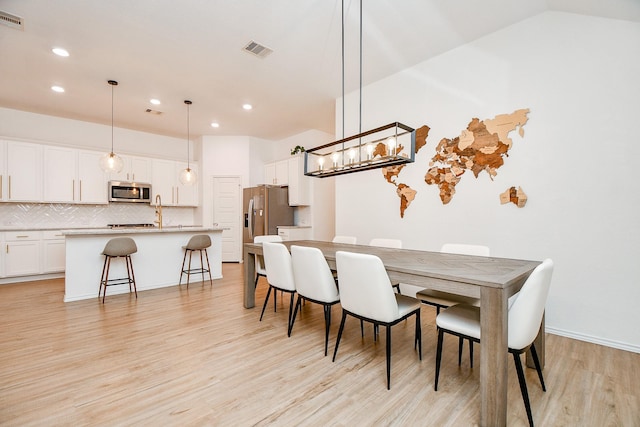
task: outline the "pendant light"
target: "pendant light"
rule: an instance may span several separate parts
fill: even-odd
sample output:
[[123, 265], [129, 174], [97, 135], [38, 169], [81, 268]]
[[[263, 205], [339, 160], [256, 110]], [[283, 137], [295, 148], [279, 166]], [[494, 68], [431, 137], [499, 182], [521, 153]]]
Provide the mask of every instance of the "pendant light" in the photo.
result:
[[118, 82], [114, 80], [108, 80], [108, 84], [111, 85], [111, 151], [101, 157], [100, 162], [100, 166], [103, 171], [111, 173], [118, 173], [122, 171], [124, 163], [121, 157], [115, 154], [113, 149], [114, 131], [114, 113], [113, 88], [118, 85]]
[[359, 110], [358, 134], [345, 138], [345, 79], [344, 74], [345, 54], [344, 41], [345, 19], [344, 0], [341, 1], [342, 11], [341, 39], [342, 45], [342, 139], [310, 149], [305, 151], [304, 174], [308, 176], [321, 178], [392, 166], [396, 166], [414, 162], [415, 158], [415, 129], [398, 122], [394, 122], [378, 128], [364, 132], [362, 130], [362, 8], [363, 1], [360, 0], [359, 65]]
[[193, 103], [189, 100], [185, 100], [184, 102], [187, 106], [187, 168], [182, 170], [179, 178], [181, 183], [185, 185], [191, 185], [195, 182], [197, 178], [196, 173], [190, 168], [189, 155], [190, 135], [189, 110], [189, 106]]

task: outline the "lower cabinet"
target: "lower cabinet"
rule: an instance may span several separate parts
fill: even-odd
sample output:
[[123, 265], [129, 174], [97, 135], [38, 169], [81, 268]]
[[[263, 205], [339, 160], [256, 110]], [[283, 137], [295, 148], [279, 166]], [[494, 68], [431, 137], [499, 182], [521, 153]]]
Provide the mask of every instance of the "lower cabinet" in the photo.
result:
[[41, 233], [38, 231], [27, 231], [23, 232], [5, 232], [4, 271], [6, 277], [40, 274], [40, 268]]
[[42, 273], [55, 273], [64, 272], [65, 268], [65, 241], [64, 236], [60, 230], [48, 230], [42, 232]]
[[298, 227], [284, 226], [282, 227], [278, 227], [278, 234], [284, 241], [299, 240], [312, 240], [312, 227]]

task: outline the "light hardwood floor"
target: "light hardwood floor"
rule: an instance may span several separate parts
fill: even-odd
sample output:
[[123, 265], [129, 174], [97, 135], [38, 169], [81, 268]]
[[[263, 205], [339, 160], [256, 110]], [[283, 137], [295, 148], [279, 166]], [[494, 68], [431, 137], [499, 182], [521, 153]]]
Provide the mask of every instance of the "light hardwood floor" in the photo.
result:
[[[242, 302], [242, 265], [223, 264], [224, 279], [214, 281], [213, 287], [200, 283], [140, 292], [137, 300], [131, 295], [108, 295], [104, 306], [95, 299], [64, 304], [64, 280], [51, 280], [0, 286], [0, 425], [16, 426], [47, 425], [196, 425], [247, 426], [251, 425], [412, 426], [464, 426], [476, 424], [479, 418], [478, 373], [480, 350], [476, 345], [474, 369], [470, 369], [467, 353], [460, 369], [457, 365], [457, 338], [446, 339], [439, 392], [433, 390], [436, 333], [433, 310], [423, 306], [423, 361], [419, 361], [413, 347], [414, 322], [410, 321], [393, 327], [391, 391], [386, 391], [384, 336], [374, 343], [370, 325], [361, 339], [358, 321], [349, 318], [335, 364], [323, 354], [323, 308], [308, 302], [298, 316], [292, 336], [286, 337], [287, 307], [279, 297], [277, 314], [270, 303], [262, 322], [258, 321], [267, 286], [262, 278], [257, 294], [258, 307], [244, 310]], [[547, 365], [544, 371], [548, 391], [543, 394], [534, 370], [526, 369], [534, 419], [537, 426], [640, 426], [640, 355], [547, 334]], [[508, 426], [528, 425], [513, 364], [509, 365]], [[333, 309], [329, 352], [333, 351], [340, 314], [339, 305]]]

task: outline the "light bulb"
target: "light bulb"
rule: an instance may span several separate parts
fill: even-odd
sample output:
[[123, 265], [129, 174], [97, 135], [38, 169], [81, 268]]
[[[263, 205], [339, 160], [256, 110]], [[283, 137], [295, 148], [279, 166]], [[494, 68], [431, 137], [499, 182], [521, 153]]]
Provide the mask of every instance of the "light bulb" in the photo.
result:
[[180, 176], [180, 182], [185, 185], [191, 185], [195, 183], [197, 177], [195, 172], [190, 168], [186, 168], [181, 171]]
[[318, 160], [319, 170], [322, 170], [323, 169], [324, 161], [324, 157], [319, 157]]
[[396, 139], [393, 137], [389, 137], [387, 140], [388, 149], [389, 151], [389, 155], [391, 156], [395, 155]]
[[356, 153], [354, 148], [352, 148], [349, 150], [349, 154], [350, 162], [353, 163], [355, 158]]
[[333, 164], [334, 169], [336, 166], [337, 168], [339, 158], [339, 154], [336, 152], [334, 152], [332, 156]]

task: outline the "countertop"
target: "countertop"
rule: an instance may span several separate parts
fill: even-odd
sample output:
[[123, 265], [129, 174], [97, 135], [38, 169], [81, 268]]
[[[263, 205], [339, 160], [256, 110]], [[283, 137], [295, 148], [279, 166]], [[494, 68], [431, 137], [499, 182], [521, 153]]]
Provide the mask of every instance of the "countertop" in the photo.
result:
[[131, 234], [169, 233], [181, 233], [204, 232], [222, 232], [224, 229], [220, 227], [183, 226], [182, 226], [166, 226], [161, 229], [157, 227], [129, 228], [124, 227], [118, 228], [107, 228], [109, 227], [99, 228], [71, 229], [63, 229], [62, 232], [65, 236], [75, 236], [106, 235]]
[[282, 229], [298, 229], [311, 228], [311, 226], [277, 226], [277, 228]]

